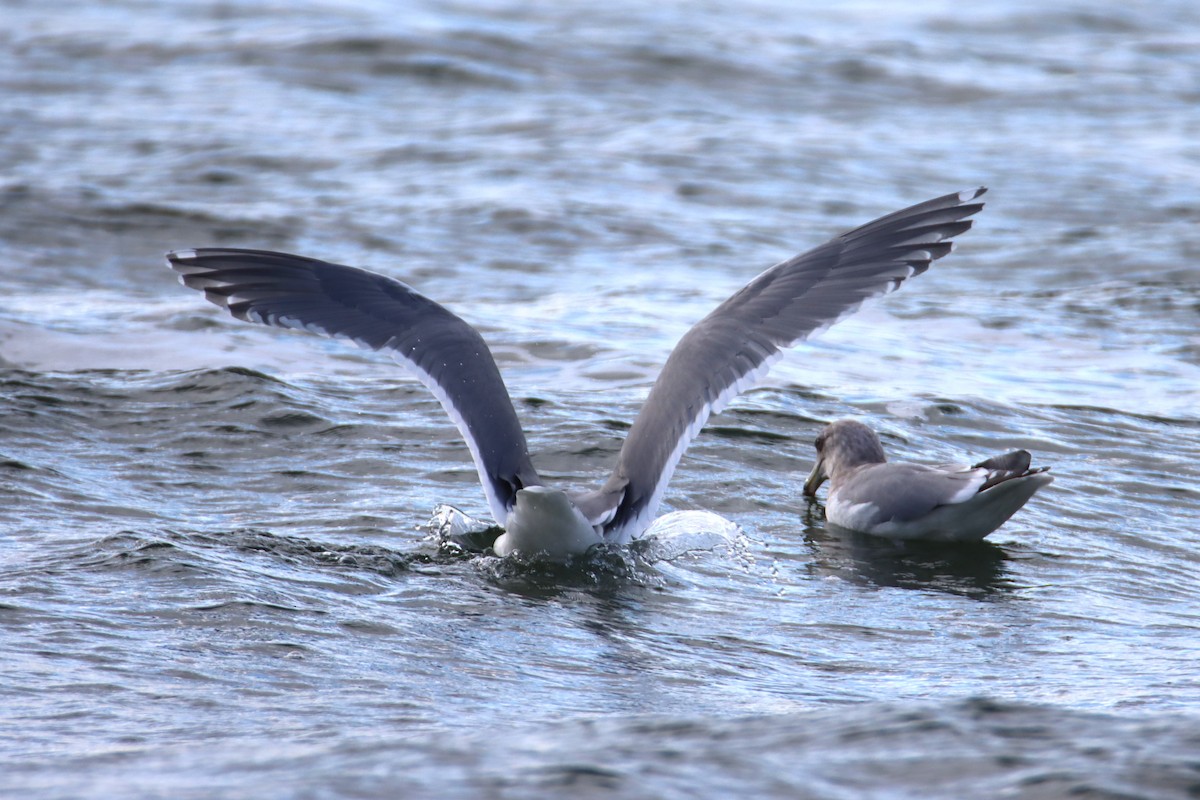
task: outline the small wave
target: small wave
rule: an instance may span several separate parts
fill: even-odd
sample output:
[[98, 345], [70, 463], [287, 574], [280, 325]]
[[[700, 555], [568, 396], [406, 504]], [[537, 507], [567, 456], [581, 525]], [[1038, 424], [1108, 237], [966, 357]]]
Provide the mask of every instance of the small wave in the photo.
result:
[[715, 513], [699, 510], [669, 512], [657, 518], [638, 540], [631, 544], [631, 549], [647, 562], [670, 561], [689, 553], [724, 550], [732, 552], [745, 544], [744, 534], [737, 524]]
[[408, 571], [415, 564], [431, 562], [430, 556], [422, 553], [399, 553], [384, 547], [369, 545], [336, 545], [300, 537], [286, 536], [253, 529], [245, 529], [234, 532], [231, 543], [236, 549], [246, 552], [267, 554], [273, 559], [299, 566], [369, 572], [388, 577], [395, 577]]
[[[336, 74], [341, 82], [353, 82], [358, 77], [367, 76], [388, 79], [405, 79], [447, 87], [481, 87], [495, 89], [517, 88], [527, 82], [529, 73], [540, 60], [531, 57], [529, 45], [503, 37], [484, 37], [465, 34], [452, 37], [355, 36], [334, 37], [301, 43], [288, 48], [278, 48], [265, 57], [260, 49], [253, 55], [258, 61], [269, 60], [274, 65], [296, 67], [301, 82], [331, 87], [330, 76]], [[289, 65], [289, 61], [297, 56], [300, 61]]]
[[845, 797], [1115, 797], [1194, 798], [1200, 720], [1192, 716], [1125, 718], [1048, 706], [972, 698], [941, 703], [907, 704], [864, 703], [831, 710], [706, 717], [686, 713], [654, 717], [630, 714], [529, 722], [467, 734], [415, 736], [384, 732], [321, 743], [279, 740], [128, 749], [119, 760], [76, 757], [75, 768], [22, 767], [14, 777], [17, 789], [34, 786], [78, 794], [95, 785], [117, 786], [138, 796], [160, 793], [163, 786], [189, 787], [201, 776], [224, 775], [224, 783], [250, 795], [269, 795], [304, 770], [305, 786], [315, 794], [460, 798], [487, 796], [546, 798], [566, 796], [820, 798]]

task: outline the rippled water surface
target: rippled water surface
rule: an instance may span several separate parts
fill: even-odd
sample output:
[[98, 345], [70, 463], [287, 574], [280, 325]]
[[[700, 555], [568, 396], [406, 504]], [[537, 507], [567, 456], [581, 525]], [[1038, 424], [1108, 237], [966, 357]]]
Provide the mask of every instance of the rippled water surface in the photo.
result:
[[[841, 4], [733, 3], [296, 2], [0, 3], [0, 590], [0, 793], [15, 797], [769, 796], [774, 797], [1195, 797], [1200, 795], [1200, 111], [1200, 11], [1191, 3], [854, 2]], [[274, 248], [373, 268], [417, 286], [479, 327], [497, 355], [544, 478], [574, 486], [602, 479], [670, 346], [695, 322], [764, 267], [888, 211], [980, 183], [991, 188], [975, 228], [925, 275], [787, 355], [767, 380], [710, 422], [675, 472], [665, 510], [710, 510], [741, 526], [734, 542], [661, 559], [615, 551], [565, 567], [500, 561], [439, 544], [427, 525], [439, 503], [487, 515], [466, 447], [429, 393], [389, 361], [343, 344], [236, 323], [179, 286], [161, 260], [166, 249], [212, 245]], [[947, 463], [1024, 446], [1057, 480], [985, 543], [970, 547], [901, 546], [835, 532], [799, 493], [820, 424], [847, 415], [871, 423], [895, 458]]]

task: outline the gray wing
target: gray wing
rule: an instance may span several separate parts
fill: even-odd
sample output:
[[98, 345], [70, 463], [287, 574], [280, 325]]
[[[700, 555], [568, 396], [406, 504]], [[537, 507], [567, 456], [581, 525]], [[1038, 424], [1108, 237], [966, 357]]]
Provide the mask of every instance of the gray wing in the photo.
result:
[[206, 298], [239, 319], [284, 328], [300, 329], [332, 337], [345, 337], [365, 348], [385, 351], [408, 368], [436, 395], [468, 444], [495, 519], [503, 526], [518, 489], [541, 483], [528, 455], [526, 440], [492, 354], [477, 331], [453, 313], [399, 281], [361, 269], [288, 254], [265, 251], [213, 248], [170, 252], [166, 258], [185, 286], [203, 291]]
[[1028, 451], [1022, 450], [1017, 450], [1012, 452], [991, 457], [974, 465], [975, 466], [998, 471], [1023, 473], [1030, 469], [1032, 457]]
[[976, 201], [987, 189], [982, 188], [940, 197], [879, 218], [766, 270], [692, 328], [675, 347], [627, 436], [613, 474], [602, 488], [575, 499], [589, 519], [606, 523], [606, 536], [619, 542], [636, 535], [651, 521], [678, 460], [710, 416], [760, 379], [783, 350], [829, 326], [856, 310], [864, 300], [893, 291], [906, 279], [925, 272], [932, 261], [952, 252], [951, 239], [972, 227], [969, 218], [984, 206]]
[[970, 502], [983, 492], [1008, 481], [1046, 472], [1048, 467], [1030, 468], [1031, 456], [1027, 451], [1020, 450], [989, 458], [973, 466], [949, 465], [934, 467], [903, 463], [867, 464], [836, 488], [838, 503], [857, 504], [868, 503], [874, 506], [874, 518], [864, 523], [868, 527], [889, 521], [908, 522], [923, 517], [939, 507]]
[[850, 505], [871, 504], [874, 517], [863, 522], [867, 528], [889, 521], [908, 522], [925, 516], [938, 507], [967, 502], [981, 491], [989, 474], [986, 469], [967, 467], [933, 467], [902, 463], [870, 464], [855, 472], [843, 483], [836, 488], [837, 503]]

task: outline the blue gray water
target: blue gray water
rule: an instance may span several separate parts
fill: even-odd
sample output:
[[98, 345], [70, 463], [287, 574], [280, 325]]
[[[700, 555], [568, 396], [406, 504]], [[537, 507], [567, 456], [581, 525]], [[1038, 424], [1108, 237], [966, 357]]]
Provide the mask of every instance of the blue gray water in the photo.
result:
[[[1193, 2], [1003, 2], [695, 3], [338, 2], [0, 2], [0, 795], [25, 798], [408, 797], [1195, 797], [1200, 795], [1200, 144], [1200, 9]], [[432, 397], [391, 362], [340, 343], [237, 324], [176, 283], [161, 259], [166, 249], [214, 245], [274, 248], [373, 268], [415, 285], [481, 328], [497, 355], [544, 477], [579, 486], [602, 478], [668, 350], [687, 327], [766, 266], [900, 206], [984, 183], [989, 204], [953, 256], [784, 359], [765, 383], [712, 420], [681, 463], [667, 496], [668, 510], [711, 509], [742, 526], [736, 545], [651, 563], [618, 553], [569, 569], [522, 567], [441, 547], [425, 526], [438, 503], [487, 514], [468, 452]], [[853, 415], [879, 429], [893, 457], [946, 463], [1025, 446], [1058, 480], [979, 547], [901, 547], [835, 533], [799, 494], [820, 424]]]

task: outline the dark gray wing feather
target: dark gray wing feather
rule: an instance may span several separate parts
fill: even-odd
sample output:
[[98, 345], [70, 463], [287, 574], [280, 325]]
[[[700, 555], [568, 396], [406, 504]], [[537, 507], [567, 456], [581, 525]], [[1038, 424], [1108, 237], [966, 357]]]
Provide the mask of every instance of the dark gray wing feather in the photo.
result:
[[981, 188], [930, 200], [877, 219], [765, 271], [692, 328], [675, 347], [626, 438], [613, 474], [602, 488], [575, 500], [591, 519], [606, 522], [606, 536], [620, 542], [638, 534], [655, 515], [662, 493], [685, 449], [710, 416], [761, 377], [783, 350], [827, 327], [856, 310], [864, 300], [895, 290], [904, 280], [927, 270], [931, 262], [951, 252], [951, 238], [970, 229], [969, 218], [984, 206], [976, 201], [987, 189]]
[[476, 330], [448, 310], [399, 281], [361, 269], [288, 254], [265, 251], [214, 248], [176, 251], [167, 255], [170, 266], [180, 274], [182, 284], [204, 292], [206, 298], [239, 319], [279, 327], [305, 330], [332, 337], [347, 338], [368, 349], [388, 351], [397, 361], [409, 367], [437, 397], [468, 443], [496, 521], [503, 525], [518, 489], [541, 483], [527, 453], [527, 444], [508, 393], [489, 348]]
[[978, 463], [974, 467], [988, 470], [987, 476], [979, 491], [983, 492], [997, 485], [1016, 478], [1022, 478], [1048, 471], [1049, 467], [1031, 468], [1032, 455], [1026, 450], [1018, 450], [1005, 454], [994, 456]]
[[1029, 470], [1032, 459], [1031, 454], [1023, 449], [991, 457], [974, 465], [974, 467], [997, 471], [1023, 473]]

